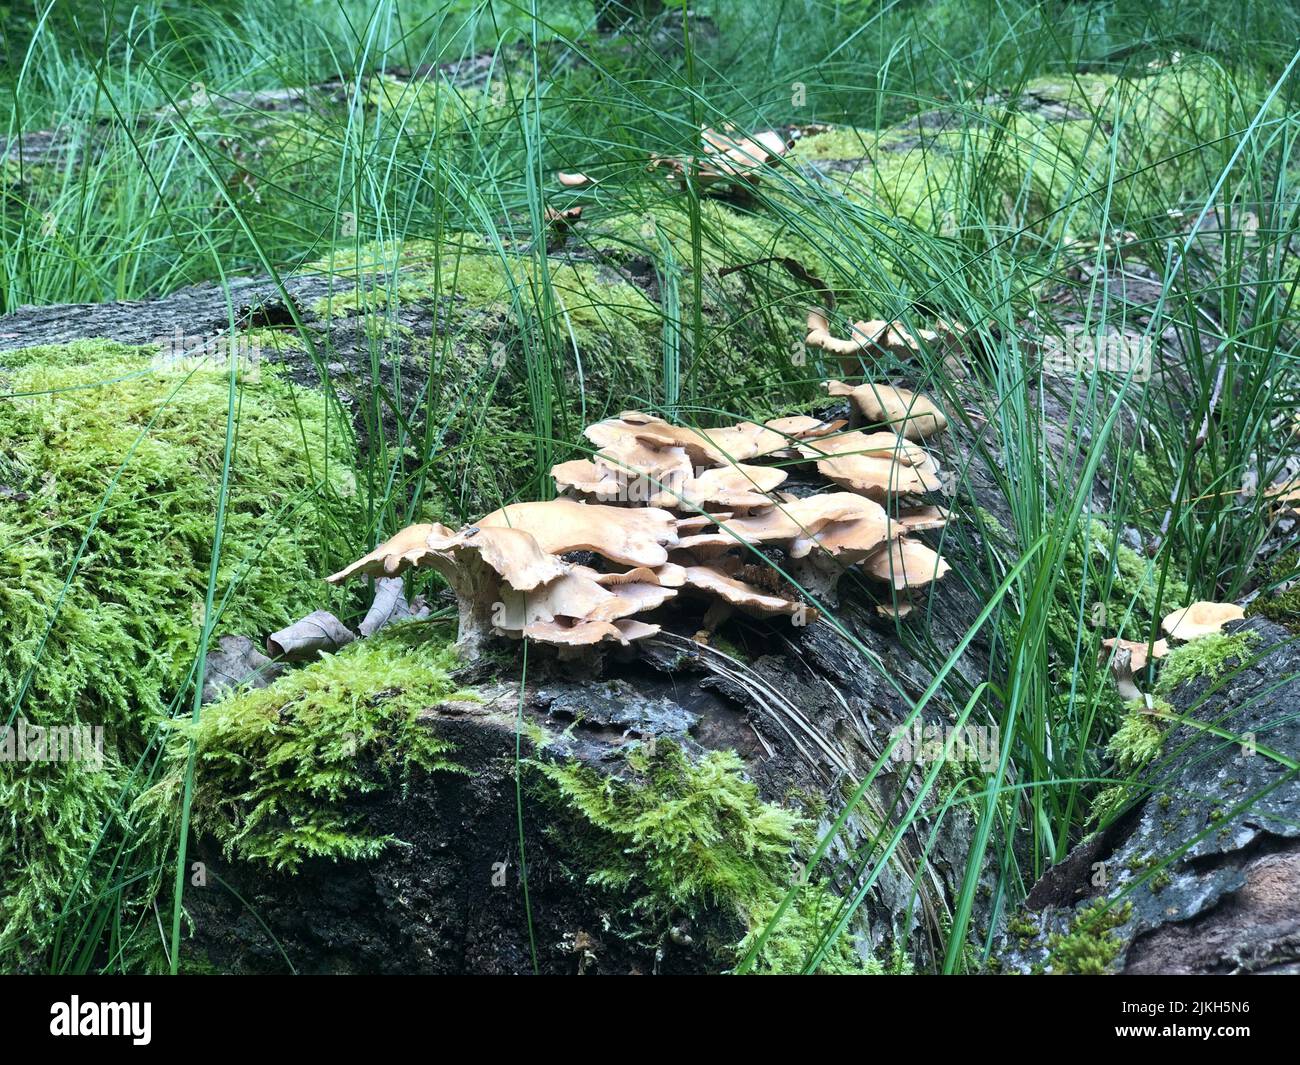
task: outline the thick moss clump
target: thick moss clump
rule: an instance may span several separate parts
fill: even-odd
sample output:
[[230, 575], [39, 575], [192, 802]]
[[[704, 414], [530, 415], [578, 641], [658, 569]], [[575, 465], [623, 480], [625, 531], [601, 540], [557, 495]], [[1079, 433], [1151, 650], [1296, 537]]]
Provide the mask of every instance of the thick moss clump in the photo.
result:
[[[41, 948], [74, 890], [97, 893], [99, 870], [128, 826], [121, 806], [140, 779], [131, 772], [173, 699], [183, 696], [198, 652], [223, 467], [230, 382], [226, 370], [158, 363], [151, 350], [86, 340], [66, 346], [34, 348], [0, 355], [0, 486], [0, 704], [10, 718], [40, 726], [104, 726], [103, 759], [92, 762], [7, 762], [0, 766], [0, 881], [8, 886], [0, 903], [0, 960]], [[237, 389], [237, 424], [216, 590], [216, 631], [260, 637], [322, 604], [320, 544], [328, 513], [345, 506], [350, 459], [326, 430], [326, 404], [317, 395], [292, 387], [264, 367], [244, 369]]]
[[1123, 941], [1113, 931], [1124, 924], [1132, 914], [1132, 904], [1127, 902], [1118, 906], [1111, 906], [1103, 899], [1079, 909], [1068, 931], [1051, 935], [1047, 943], [1048, 954], [1047, 967], [1051, 974], [1103, 975], [1109, 972], [1123, 947]]
[[[1300, 582], [1295, 579], [1300, 568], [1300, 552], [1293, 550], [1283, 554], [1269, 566], [1265, 583], [1265, 591], [1251, 602], [1246, 611], [1247, 617], [1262, 616], [1294, 632], [1300, 631]], [[1271, 590], [1280, 587], [1286, 589], [1279, 592]]]
[[1066, 645], [1072, 644], [1078, 631], [1080, 604], [1084, 604], [1083, 623], [1102, 630], [1106, 635], [1116, 634], [1120, 627], [1135, 640], [1149, 635], [1153, 625], [1171, 609], [1190, 600], [1187, 583], [1170, 572], [1160, 589], [1160, 567], [1117, 540], [1113, 532], [1102, 521], [1094, 520], [1083, 527], [1075, 541], [1069, 545], [1065, 557], [1062, 578], [1057, 585], [1057, 607], [1052, 622], [1063, 636]]
[[[1113, 184], [1111, 213], [1150, 194], [1157, 180], [1166, 188], [1203, 176], [1203, 161], [1185, 149], [1192, 144], [1212, 144], [1231, 130], [1231, 121], [1217, 104], [1221, 74], [1208, 63], [1184, 63], [1143, 79], [1124, 79], [1102, 74], [1076, 74], [1068, 78], [1040, 78], [1029, 81], [1018, 95], [995, 94], [928, 114], [880, 132], [839, 129], [803, 138], [791, 156], [795, 162], [863, 164], [844, 168], [847, 195], [882, 212], [881, 224], [913, 225], [930, 233], [974, 234], [984, 227], [1030, 228], [1052, 238], [1095, 234], [1102, 201], [1085, 196], [1088, 191], [1106, 185], [1110, 166], [1117, 165], [1133, 177]], [[1056, 209], [1073, 198], [1081, 201], [1076, 208], [1058, 213]]]
[[193, 828], [220, 841], [228, 857], [290, 870], [308, 858], [356, 859], [373, 857], [394, 841], [392, 837], [371, 835], [349, 806], [357, 797], [386, 787], [405, 786], [414, 771], [462, 771], [448, 756], [452, 748], [415, 719], [420, 711], [453, 694], [454, 652], [443, 642], [431, 642], [423, 625], [408, 623], [352, 644], [261, 689], [239, 692], [203, 709], [199, 722], [181, 721], [169, 746], [170, 771], [142, 800], [142, 810], [165, 821], [179, 806], [191, 739], [196, 753]]
[[1162, 663], [1156, 690], [1167, 695], [1187, 681], [1198, 678], [1216, 679], [1226, 673], [1233, 662], [1240, 663], [1248, 656], [1251, 644], [1258, 638], [1258, 633], [1249, 629], [1231, 634], [1215, 633], [1200, 637], [1174, 649]]
[[[1122, 772], [1132, 773], [1146, 765], [1158, 755], [1163, 745], [1164, 735], [1155, 716], [1147, 710], [1142, 700], [1136, 700], [1126, 705], [1127, 712], [1107, 745], [1107, 752], [1115, 761], [1116, 765]], [[1173, 714], [1173, 707], [1164, 700], [1154, 700], [1154, 712], [1164, 714]]]
[[[693, 762], [675, 743], [660, 741], [652, 753], [641, 747], [627, 754], [626, 774], [608, 776], [578, 763], [535, 762], [543, 799], [555, 815], [554, 840], [568, 856], [572, 875], [588, 887], [605, 892], [617, 907], [618, 932], [653, 944], [662, 940], [681, 919], [699, 920], [717, 912], [734, 921], [744, 940], [718, 946], [738, 959], [770, 921], [794, 877], [793, 863], [809, 844], [810, 825], [796, 812], [763, 801], [735, 752], [709, 752]], [[758, 972], [801, 971], [839, 901], [821, 885], [806, 887], [770, 935], [754, 966]], [[859, 958], [843, 940], [832, 947], [821, 971], [879, 971], [874, 960]]]

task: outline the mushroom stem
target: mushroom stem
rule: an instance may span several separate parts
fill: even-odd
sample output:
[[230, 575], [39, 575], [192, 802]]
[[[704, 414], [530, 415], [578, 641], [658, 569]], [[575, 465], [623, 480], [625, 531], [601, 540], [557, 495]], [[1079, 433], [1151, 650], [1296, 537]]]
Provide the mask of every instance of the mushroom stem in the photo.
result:
[[848, 570], [842, 561], [823, 551], [814, 551], [806, 557], [790, 560], [788, 567], [791, 577], [806, 594], [819, 602], [831, 607], [839, 605], [838, 583]]

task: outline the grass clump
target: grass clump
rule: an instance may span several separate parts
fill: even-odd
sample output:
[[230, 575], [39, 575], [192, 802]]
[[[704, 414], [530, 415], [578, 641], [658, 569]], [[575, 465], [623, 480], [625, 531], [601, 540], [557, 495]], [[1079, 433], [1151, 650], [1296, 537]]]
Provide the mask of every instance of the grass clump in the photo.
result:
[[290, 871], [309, 858], [356, 859], [373, 857], [398, 840], [369, 833], [360, 815], [347, 811], [356, 798], [385, 787], [406, 786], [415, 772], [463, 772], [449, 756], [453, 748], [418, 721], [418, 713], [456, 691], [449, 675], [456, 659], [449, 645], [429, 642], [407, 625], [352, 644], [263, 688], [234, 694], [204, 709], [199, 721], [178, 723], [170, 751], [171, 769], [141, 801], [160, 818], [178, 807], [190, 739], [195, 742], [197, 767], [193, 807], [194, 829], [215, 836], [229, 857]]

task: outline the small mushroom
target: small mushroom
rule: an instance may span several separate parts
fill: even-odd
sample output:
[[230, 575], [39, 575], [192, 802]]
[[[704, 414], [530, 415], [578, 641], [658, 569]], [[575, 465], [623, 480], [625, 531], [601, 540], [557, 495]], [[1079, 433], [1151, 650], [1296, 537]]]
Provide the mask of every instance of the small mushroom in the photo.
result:
[[581, 188], [593, 183], [591, 179], [585, 173], [557, 171], [556, 178], [560, 185], [570, 188]]
[[891, 620], [902, 620], [912, 613], [915, 605], [905, 597], [900, 596], [896, 603], [886, 603], [878, 604], [875, 608], [878, 615]]
[[1111, 671], [1119, 694], [1126, 702], [1142, 698], [1143, 694], [1136, 684], [1133, 660], [1135, 654], [1127, 647], [1119, 647], [1113, 653], [1111, 660]]
[[380, 577], [392, 577], [420, 563], [429, 553], [428, 540], [432, 535], [440, 538], [454, 536], [452, 530], [438, 524], [416, 524], [404, 528], [392, 537], [378, 545], [374, 550], [343, 569], [326, 578], [328, 583], [340, 584], [357, 575]]
[[818, 473], [839, 485], [878, 500], [888, 495], [913, 494], [940, 491], [943, 483], [938, 478], [938, 466], [923, 448], [907, 441], [891, 431], [873, 433], [851, 432], [800, 444], [800, 452], [804, 457], [815, 459]]
[[872, 502], [872, 509], [856, 518], [828, 523], [818, 532], [797, 538], [790, 544], [791, 575], [805, 591], [822, 601], [837, 602], [837, 583], [851, 566], [868, 558], [894, 535], [902, 533], [896, 526], [892, 528], [884, 509]]
[[1185, 608], [1173, 611], [1162, 620], [1161, 628], [1170, 638], [1186, 641], [1221, 631], [1223, 625], [1227, 622], [1244, 618], [1244, 609], [1236, 604], [1207, 601], [1199, 601]]
[[633, 620], [621, 620], [615, 622], [593, 621], [581, 621], [570, 623], [559, 621], [532, 623], [523, 630], [523, 635], [530, 640], [560, 648], [562, 658], [582, 657], [582, 652], [596, 645], [607, 642], [615, 642], [625, 646], [635, 641], [659, 634], [660, 626]]
[[[734, 127], [728, 126], [721, 131], [704, 127], [701, 132], [703, 147], [701, 158], [695, 166], [696, 180], [703, 186], [730, 180], [753, 181], [760, 170], [772, 160], [784, 154], [789, 149], [785, 140], [777, 131], [769, 130], [749, 136], [735, 134]], [[664, 167], [682, 181], [690, 168], [690, 161], [674, 157], [653, 155], [650, 162], [650, 168]]]
[[907, 533], [937, 530], [945, 528], [950, 518], [950, 512], [945, 508], [934, 505], [927, 505], [917, 507], [900, 509], [897, 513], [890, 515], [892, 521]]
[[863, 419], [870, 424], [888, 425], [911, 440], [918, 441], [945, 429], [948, 423], [946, 417], [926, 395], [893, 386], [873, 383], [851, 386], [838, 381], [829, 381], [826, 387], [831, 396], [848, 396]]
[[[1141, 673], [1149, 663], [1147, 641], [1132, 641], [1116, 637], [1103, 640], [1101, 645], [1104, 650], [1099, 654], [1099, 664], [1103, 663], [1108, 656], [1106, 651], [1127, 651], [1130, 657], [1130, 665], [1132, 673]], [[1164, 639], [1155, 641], [1151, 648], [1150, 658], [1161, 659], [1168, 654], [1168, 642]]]
[[831, 332], [829, 319], [818, 310], [812, 310], [807, 314], [805, 344], [840, 357], [854, 357], [864, 352], [889, 325], [883, 320], [860, 321], [854, 322], [850, 331], [851, 335], [848, 339], [835, 337]]
[[942, 578], [951, 568], [943, 558], [920, 541], [905, 538], [890, 542], [875, 553], [863, 563], [863, 568], [874, 577], [890, 583], [895, 590], [924, 587]]
[[729, 576], [714, 565], [685, 566], [685, 587], [702, 592], [728, 606], [756, 617], [789, 616], [793, 619], [815, 620], [818, 613], [801, 601], [770, 593], [756, 586]]
[[767, 494], [784, 482], [789, 474], [783, 469], [737, 464], [706, 470], [688, 482], [678, 496], [677, 506], [700, 510], [707, 506], [721, 506], [735, 509], [752, 509], [771, 506], [774, 500]]
[[[727, 537], [731, 545], [742, 543], [767, 543], [794, 540], [816, 534], [832, 522], [846, 522], [861, 518], [872, 518], [881, 511], [879, 505], [855, 493], [837, 492], [814, 495], [776, 505], [761, 514], [733, 519], [725, 523], [721, 533], [712, 535]], [[701, 537], [691, 537], [690, 541], [705, 542]], [[687, 540], [682, 540], [680, 546], [687, 547]]]

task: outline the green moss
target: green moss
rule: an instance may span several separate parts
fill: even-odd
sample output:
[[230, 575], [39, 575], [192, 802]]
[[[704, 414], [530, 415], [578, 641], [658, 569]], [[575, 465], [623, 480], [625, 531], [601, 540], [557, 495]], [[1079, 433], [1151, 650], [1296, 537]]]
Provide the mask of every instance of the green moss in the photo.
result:
[[[1157, 757], [1163, 745], [1164, 734], [1155, 717], [1148, 710], [1140, 699], [1126, 705], [1127, 712], [1107, 745], [1107, 752], [1114, 760], [1119, 770], [1125, 773], [1135, 772]], [[1174, 712], [1172, 706], [1164, 700], [1154, 700], [1154, 709], [1158, 712], [1170, 714]]]
[[[722, 949], [739, 958], [773, 916], [792, 879], [794, 859], [808, 846], [810, 826], [797, 813], [763, 801], [734, 752], [711, 752], [692, 762], [677, 744], [660, 741], [652, 753], [643, 748], [628, 753], [626, 776], [605, 776], [590, 767], [574, 763], [535, 762], [543, 799], [555, 815], [553, 837], [568, 857], [572, 875], [586, 886], [606, 893], [618, 910], [621, 935], [657, 941], [681, 916], [696, 920], [718, 911], [734, 920], [745, 938]], [[754, 965], [757, 972], [791, 972], [803, 969], [838, 901], [822, 883], [806, 886], [768, 938]], [[879, 964], [861, 958], [842, 936], [823, 961], [823, 971], [876, 972]]]
[[166, 821], [178, 805], [191, 738], [197, 751], [192, 827], [219, 840], [227, 856], [289, 870], [308, 858], [370, 858], [395, 842], [392, 837], [372, 835], [349, 806], [360, 795], [407, 782], [414, 771], [462, 771], [448, 756], [453, 748], [417, 719], [419, 712], [453, 695], [454, 654], [446, 644], [429, 640], [424, 625], [397, 625], [283, 677], [266, 687], [237, 693], [203, 709], [199, 722], [178, 722], [170, 748], [171, 771], [141, 799], [141, 814]]
[[1264, 583], [1266, 587], [1275, 587], [1284, 582], [1291, 585], [1287, 590], [1279, 594], [1263, 594], [1254, 599], [1246, 611], [1247, 616], [1262, 616], [1293, 631], [1300, 631], [1300, 581], [1296, 578], [1300, 569], [1300, 551], [1290, 551], [1281, 556], [1270, 566]]
[[[62, 904], [75, 905], [74, 883], [88, 891], [128, 821], [119, 806], [129, 773], [172, 698], [182, 691], [198, 650], [224, 453], [229, 381], [225, 370], [159, 365], [148, 350], [97, 340], [4, 353], [0, 407], [0, 483], [9, 488], [0, 505], [0, 705], [32, 724], [105, 726], [104, 764], [44, 763], [0, 765], [0, 881], [11, 887], [0, 901], [0, 955], [43, 945]], [[222, 554], [217, 573], [218, 632], [259, 637], [324, 604], [320, 542], [327, 498], [335, 508], [345, 494], [351, 460], [327, 432], [324, 399], [295, 388], [264, 367], [240, 379], [237, 441], [228, 493]], [[102, 832], [109, 842], [90, 860]]]
[[[820, 946], [828, 926], [837, 919], [842, 901], [824, 882], [805, 885], [770, 933], [761, 950], [756, 956], [752, 972], [761, 975], [801, 975]], [[859, 955], [848, 936], [841, 935], [828, 949], [816, 971], [822, 975], [882, 975], [887, 970], [876, 957]], [[749, 916], [750, 932], [737, 948], [738, 956], [744, 956], [775, 915], [780, 899], [775, 897], [754, 909]], [[899, 969], [906, 968], [899, 958]]]
[[1198, 678], [1216, 679], [1228, 671], [1230, 662], [1240, 663], [1248, 656], [1251, 644], [1259, 637], [1252, 629], [1235, 633], [1215, 633], [1200, 637], [1174, 649], [1163, 661], [1157, 683], [1157, 691], [1167, 695], [1187, 681]]
[[1118, 906], [1108, 905], [1107, 900], [1099, 900], [1080, 909], [1075, 916], [1067, 932], [1050, 935], [1047, 945], [1048, 954], [1047, 969], [1054, 974], [1102, 975], [1108, 973], [1123, 947], [1123, 941], [1113, 932], [1132, 916], [1132, 904], [1127, 902]]
[[1129, 868], [1135, 877], [1141, 878], [1145, 877], [1147, 885], [1153, 894], [1157, 894], [1172, 883], [1172, 877], [1166, 865], [1161, 858], [1155, 855], [1146, 855], [1132, 862]]

